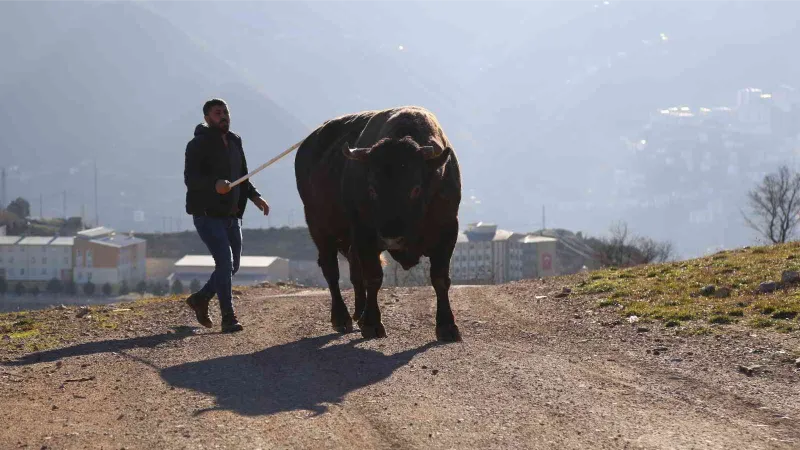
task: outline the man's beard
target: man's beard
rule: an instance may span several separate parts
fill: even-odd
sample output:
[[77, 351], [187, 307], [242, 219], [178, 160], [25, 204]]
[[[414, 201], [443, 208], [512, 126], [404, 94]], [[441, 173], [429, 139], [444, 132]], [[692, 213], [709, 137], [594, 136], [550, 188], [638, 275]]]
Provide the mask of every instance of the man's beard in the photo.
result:
[[213, 124], [211, 124], [213, 128], [215, 128], [223, 132], [227, 132], [229, 129], [229, 122], [225, 121], [220, 121], [220, 122]]

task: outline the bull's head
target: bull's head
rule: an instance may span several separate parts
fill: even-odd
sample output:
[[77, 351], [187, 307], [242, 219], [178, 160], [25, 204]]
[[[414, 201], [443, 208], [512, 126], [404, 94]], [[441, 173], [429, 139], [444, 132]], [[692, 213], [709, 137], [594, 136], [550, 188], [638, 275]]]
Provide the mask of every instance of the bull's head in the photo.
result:
[[380, 238], [384, 240], [390, 248], [402, 246], [404, 241], [412, 239], [425, 212], [425, 208], [431, 197], [429, 190], [435, 177], [442, 177], [442, 166], [447, 162], [450, 148], [444, 148], [434, 141], [429, 145], [419, 146], [410, 136], [402, 139], [383, 139], [372, 147], [351, 149], [346, 142], [341, 150], [348, 159], [363, 164], [366, 170], [366, 190], [371, 218]]

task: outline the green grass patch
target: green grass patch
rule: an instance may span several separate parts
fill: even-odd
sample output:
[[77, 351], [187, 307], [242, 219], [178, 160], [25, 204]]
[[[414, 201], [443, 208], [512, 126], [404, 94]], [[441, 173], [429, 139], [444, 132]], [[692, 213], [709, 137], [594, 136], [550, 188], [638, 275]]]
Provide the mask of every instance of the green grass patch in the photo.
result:
[[754, 328], [767, 328], [771, 327], [775, 325], [774, 321], [770, 319], [762, 317], [754, 317], [749, 321], [749, 325]]
[[614, 299], [618, 299], [631, 296], [630, 295], [630, 293], [626, 291], [622, 290], [616, 290], [611, 292], [611, 298]]
[[714, 316], [709, 317], [708, 322], [714, 324], [729, 324], [733, 322], [734, 321], [730, 318], [726, 316], [722, 315], [714, 315]]
[[23, 332], [30, 331], [36, 328], [36, 323], [34, 319], [28, 318], [22, 318], [18, 320], [10, 321], [4, 323], [0, 322], [0, 334], [10, 334], [19, 333]]
[[[601, 294], [608, 297], [597, 302], [597, 307], [622, 306], [621, 314], [662, 321], [671, 326], [685, 326], [692, 321], [715, 324], [740, 323], [748, 327], [777, 329], [780, 321], [782, 331], [796, 330], [800, 325], [796, 322], [800, 316], [800, 286], [788, 286], [770, 294], [758, 294], [759, 284], [768, 281], [780, 281], [782, 271], [799, 269], [800, 241], [784, 244], [721, 252], [708, 257], [670, 263], [627, 268], [599, 270], [590, 274], [575, 293], [587, 295]], [[730, 295], [721, 299], [714, 294], [706, 296], [699, 295], [701, 289], [708, 285], [730, 288]]]
[[792, 309], [786, 309], [782, 308], [775, 311], [770, 316], [775, 319], [791, 319], [795, 318], [798, 314], [798, 312]]
[[727, 313], [728, 316], [735, 317], [744, 317], [744, 310], [740, 308], [736, 308], [729, 310]]
[[605, 299], [598, 302], [598, 306], [600, 307], [604, 307], [619, 306], [619, 302], [617, 300], [613, 299]]
[[612, 282], [607, 280], [596, 280], [579, 289], [580, 293], [587, 294], [596, 294], [614, 292], [620, 287], [619, 283]]
[[10, 338], [13, 339], [24, 339], [36, 336], [40, 334], [40, 331], [37, 329], [31, 329], [31, 330], [16, 332], [9, 334]]

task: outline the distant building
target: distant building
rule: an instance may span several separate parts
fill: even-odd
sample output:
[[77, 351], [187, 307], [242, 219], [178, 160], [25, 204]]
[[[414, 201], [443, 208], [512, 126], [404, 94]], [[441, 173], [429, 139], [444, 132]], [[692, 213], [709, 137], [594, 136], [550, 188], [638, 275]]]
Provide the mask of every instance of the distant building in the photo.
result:
[[17, 248], [15, 244], [22, 238], [19, 236], [4, 236], [0, 236], [0, 278], [10, 280], [15, 268], [16, 261], [21, 257], [17, 255]]
[[146, 260], [146, 268], [147, 280], [163, 284], [167, 279], [169, 275], [173, 272], [174, 265], [178, 260], [180, 258], [160, 258], [148, 257]]
[[7, 232], [7, 228], [6, 225], [2, 225], [1, 227], [0, 225], [0, 236], [6, 236]]
[[500, 283], [522, 278], [521, 255], [521, 246], [516, 242], [510, 239], [514, 233], [509, 231], [498, 229], [496, 225], [479, 222], [468, 225], [465, 231], [459, 233], [451, 262], [451, 277], [454, 282]]
[[146, 278], [146, 240], [131, 235], [117, 234], [113, 230], [103, 227], [97, 227], [79, 232], [74, 241], [73, 249], [74, 259], [74, 279], [76, 283], [83, 284], [90, 281], [95, 284], [101, 284], [108, 283], [112, 285], [117, 285], [125, 281], [131, 286]]
[[[556, 251], [557, 238], [513, 232], [497, 228], [497, 225], [479, 222], [468, 224], [466, 230], [458, 233], [457, 242], [450, 263], [450, 276], [453, 284], [496, 284], [528, 278], [535, 278], [559, 275], [561, 272]], [[383, 269], [383, 286], [430, 286], [430, 261], [428, 257], [421, 257], [417, 265], [408, 270], [403, 269], [386, 251], [384, 255], [388, 263]], [[305, 285], [328, 286], [316, 261], [290, 261], [290, 278]], [[346, 258], [339, 257], [340, 284], [341, 288], [351, 288], [349, 268]]]
[[[328, 287], [327, 282], [316, 260], [289, 260], [289, 274], [288, 279], [303, 285], [307, 286]], [[338, 259], [338, 264], [340, 276], [339, 284], [340, 288], [351, 288], [349, 265], [348, 260], [340, 255]]]
[[42, 287], [53, 278], [63, 282], [71, 280], [78, 284], [84, 284], [90, 281], [96, 284], [108, 283], [116, 288], [125, 280], [131, 285], [146, 278], [145, 256], [146, 250], [146, 241], [129, 235], [119, 235], [110, 229], [100, 227], [80, 232], [74, 237], [44, 236], [0, 236], [0, 278]]
[[532, 235], [525, 235], [517, 238], [522, 250], [522, 278], [539, 278], [559, 275], [561, 271], [558, 266], [557, 246], [558, 240], [551, 237]]
[[[265, 282], [289, 281], [289, 260], [280, 257], [260, 256], [242, 256], [239, 270], [233, 278], [233, 285], [252, 285]], [[167, 282], [172, 283], [177, 279], [186, 286], [195, 279], [204, 284], [216, 268], [212, 255], [186, 255], [174, 264], [173, 273], [167, 277]]]
[[70, 280], [72, 275], [72, 256], [71, 247], [73, 238], [65, 237], [36, 237], [2, 236], [0, 240], [0, 276], [9, 281], [46, 282], [54, 278], [59, 280], [66, 281]]
[[451, 277], [455, 283], [503, 283], [520, 279], [558, 275], [556, 248], [557, 239], [520, 233], [515, 233], [497, 228], [494, 224], [479, 223], [468, 224], [467, 229], [459, 235], [451, 262]]
[[383, 269], [383, 286], [430, 286], [430, 261], [428, 257], [421, 257], [419, 263], [415, 266], [407, 271], [398, 263], [394, 260], [388, 252], [384, 252], [384, 256], [388, 263]]
[[772, 105], [772, 95], [764, 92], [758, 88], [747, 88], [737, 91], [737, 103], [736, 108], [737, 116], [741, 129], [756, 133], [767, 134], [771, 133]]

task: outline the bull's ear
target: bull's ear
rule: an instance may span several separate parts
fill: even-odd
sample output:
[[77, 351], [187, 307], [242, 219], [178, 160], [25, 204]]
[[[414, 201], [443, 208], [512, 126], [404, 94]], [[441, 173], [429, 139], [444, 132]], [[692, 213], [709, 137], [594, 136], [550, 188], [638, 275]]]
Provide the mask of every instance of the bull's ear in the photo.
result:
[[342, 152], [347, 159], [358, 161], [366, 161], [369, 153], [370, 148], [362, 148], [350, 149], [349, 145], [346, 141], [342, 147]]

